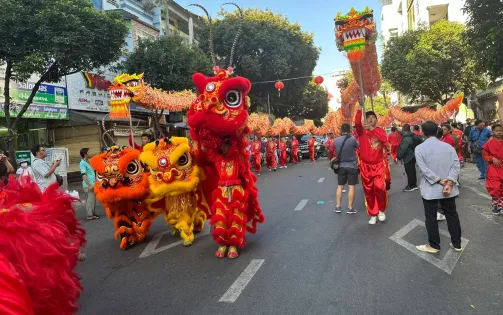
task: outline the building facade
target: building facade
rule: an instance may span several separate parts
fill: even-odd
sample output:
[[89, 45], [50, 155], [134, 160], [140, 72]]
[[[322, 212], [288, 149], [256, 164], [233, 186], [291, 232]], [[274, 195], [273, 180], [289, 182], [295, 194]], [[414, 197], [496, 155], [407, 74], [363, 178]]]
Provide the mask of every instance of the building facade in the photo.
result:
[[398, 36], [406, 31], [416, 29], [421, 25], [430, 26], [441, 20], [446, 20], [465, 23], [467, 18], [462, 9], [466, 0], [380, 0], [383, 5], [381, 15], [381, 31], [384, 46], [390, 38]]

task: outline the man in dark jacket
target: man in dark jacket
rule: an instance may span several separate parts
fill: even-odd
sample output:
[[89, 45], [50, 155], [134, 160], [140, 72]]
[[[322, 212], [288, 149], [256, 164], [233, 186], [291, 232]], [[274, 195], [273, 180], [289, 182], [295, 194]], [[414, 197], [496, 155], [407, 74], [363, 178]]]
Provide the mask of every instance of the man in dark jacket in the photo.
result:
[[415, 155], [414, 151], [418, 141], [415, 134], [411, 132], [410, 125], [405, 123], [402, 128], [404, 134], [398, 150], [397, 159], [403, 161], [405, 170], [408, 180], [408, 184], [403, 191], [405, 192], [417, 190], [418, 189], [417, 185], [416, 168], [415, 169], [416, 162]]

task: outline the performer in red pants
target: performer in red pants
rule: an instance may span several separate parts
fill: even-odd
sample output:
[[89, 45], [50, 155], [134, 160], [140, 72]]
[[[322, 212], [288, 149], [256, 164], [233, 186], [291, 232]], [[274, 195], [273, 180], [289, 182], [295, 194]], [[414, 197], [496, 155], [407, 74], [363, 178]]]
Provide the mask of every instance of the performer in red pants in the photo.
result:
[[494, 215], [503, 215], [503, 127], [498, 124], [492, 127], [493, 137], [483, 145], [483, 149], [482, 156], [487, 163], [488, 161], [488, 166], [486, 176], [486, 188], [492, 199], [492, 211]]
[[313, 163], [315, 160], [315, 156], [314, 147], [315, 141], [314, 136], [310, 135], [310, 137], [308, 141], [308, 149], [310, 158]]
[[275, 152], [277, 148], [276, 146], [276, 142], [273, 141], [272, 137], [269, 137], [268, 142], [266, 146], [266, 160], [267, 168], [268, 168], [270, 172], [271, 170], [276, 171], [277, 165], [276, 159]]
[[360, 149], [359, 155], [360, 159], [360, 169], [363, 187], [366, 201], [367, 211], [370, 217], [369, 224], [376, 224], [377, 220], [382, 221], [386, 219], [384, 212], [387, 207], [387, 193], [386, 189], [387, 175], [387, 167], [383, 166], [385, 157], [384, 152], [388, 144], [385, 130], [376, 126], [377, 124], [377, 117], [375, 113], [371, 111], [367, 112], [365, 125], [362, 125], [362, 111], [358, 109], [355, 119], [356, 128]]
[[336, 155], [334, 147], [334, 142], [335, 138], [333, 133], [331, 131], [329, 134], [329, 137], [326, 144], [326, 147], [328, 151], [329, 155], [329, 160], [331, 160], [336, 157]]
[[282, 138], [280, 141], [279, 145], [280, 155], [280, 168], [287, 168], [287, 155], [286, 148], [287, 150], [287, 145], [284, 139]]
[[291, 146], [292, 162], [293, 164], [297, 164], [298, 162], [298, 141], [295, 136], [292, 137]]
[[396, 127], [392, 127], [391, 129], [391, 133], [388, 137], [388, 141], [390, 145], [390, 154], [394, 162], [397, 162], [397, 158], [398, 148], [400, 144], [402, 139], [401, 135], [397, 132], [397, 128]]
[[253, 164], [253, 168], [257, 175], [260, 175], [261, 171], [261, 142], [259, 137], [255, 137], [255, 141], [254, 141], [252, 146]]

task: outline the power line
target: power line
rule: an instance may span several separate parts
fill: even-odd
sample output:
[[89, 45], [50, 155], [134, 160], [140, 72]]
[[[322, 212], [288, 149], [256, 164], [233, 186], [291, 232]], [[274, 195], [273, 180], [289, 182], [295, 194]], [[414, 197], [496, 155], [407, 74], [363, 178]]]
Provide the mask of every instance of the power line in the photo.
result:
[[328, 73], [321, 74], [315, 75], [314, 75], [299, 77], [283, 79], [273, 80], [268, 81], [254, 82], [250, 84], [258, 84], [271, 83], [281, 81], [287, 81], [301, 79], [308, 78], [312, 78], [318, 76], [330, 75], [334, 73], [332, 72]]

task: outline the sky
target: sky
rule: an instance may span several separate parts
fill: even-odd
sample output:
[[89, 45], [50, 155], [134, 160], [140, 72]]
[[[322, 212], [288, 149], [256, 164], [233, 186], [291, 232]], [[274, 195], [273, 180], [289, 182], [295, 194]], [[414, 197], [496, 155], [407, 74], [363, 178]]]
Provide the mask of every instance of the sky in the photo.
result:
[[[377, 25], [378, 31], [380, 31], [380, 22], [381, 6], [378, 0], [354, 0], [348, 1], [326, 0], [234, 0], [233, 2], [244, 8], [252, 8], [269, 9], [276, 13], [280, 13], [288, 18], [290, 22], [298, 22], [301, 26], [302, 30], [314, 34], [315, 45], [321, 48], [320, 58], [313, 74], [317, 75], [330, 73], [334, 70], [339, 69], [349, 69], [349, 63], [343, 53], [338, 51], [335, 43], [334, 26], [334, 19], [337, 12], [348, 13], [352, 6], [357, 10], [361, 10], [367, 6], [374, 11], [374, 19]], [[189, 4], [194, 3], [203, 5], [209, 12], [212, 17], [215, 17], [220, 9], [220, 5], [231, 1], [227, 0], [174, 0], [180, 5], [200, 15], [205, 15], [200, 9], [193, 7], [188, 7]], [[223, 8], [233, 11], [232, 6], [228, 5]], [[378, 42], [378, 53], [380, 59], [380, 42]]]

